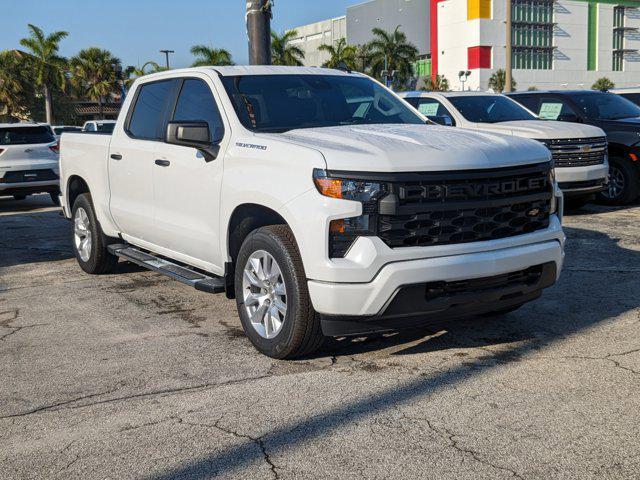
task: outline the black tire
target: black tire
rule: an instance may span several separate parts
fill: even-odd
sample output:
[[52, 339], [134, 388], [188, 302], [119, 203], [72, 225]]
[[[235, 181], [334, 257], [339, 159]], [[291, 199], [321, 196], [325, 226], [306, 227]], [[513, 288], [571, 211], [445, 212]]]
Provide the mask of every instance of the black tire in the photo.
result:
[[60, 206], [60, 202], [59, 195], [58, 193], [50, 193], [50, 197], [54, 205], [59, 206]]
[[[289, 227], [285, 225], [275, 225], [260, 228], [249, 234], [240, 248], [235, 269], [235, 289], [238, 312], [246, 335], [258, 351], [272, 358], [287, 359], [308, 355], [315, 351], [322, 345], [324, 338], [322, 334], [319, 316], [313, 309], [308, 292], [306, 276], [294, 236]], [[260, 335], [253, 326], [244, 303], [243, 277], [245, 267], [251, 255], [261, 250], [265, 251], [273, 257], [279, 266], [285, 285], [286, 295], [286, 312], [280, 331], [272, 338], [266, 338]]]
[[579, 210], [587, 205], [593, 201], [593, 195], [588, 196], [565, 197], [565, 209], [569, 211]]
[[[74, 225], [74, 232], [72, 232], [72, 240], [76, 257], [79, 264], [83, 271], [90, 274], [102, 274], [114, 271], [118, 262], [118, 258], [108, 252], [107, 245], [110, 243], [108, 237], [105, 237], [97, 220], [92, 202], [91, 196], [88, 192], [78, 196], [75, 201], [72, 210], [72, 217]], [[75, 232], [76, 222], [76, 218], [80, 209], [85, 212], [89, 223], [87, 230], [91, 233], [91, 247], [89, 256], [85, 261], [82, 257], [76, 245], [76, 237]]]
[[629, 161], [619, 158], [610, 158], [610, 185], [618, 178], [622, 179], [623, 185], [615, 195], [612, 189], [606, 190], [598, 194], [598, 203], [606, 205], [627, 205], [636, 200], [640, 193], [640, 175], [638, 171]]
[[27, 195], [13, 195], [14, 200], [19, 201], [25, 200], [27, 197]]

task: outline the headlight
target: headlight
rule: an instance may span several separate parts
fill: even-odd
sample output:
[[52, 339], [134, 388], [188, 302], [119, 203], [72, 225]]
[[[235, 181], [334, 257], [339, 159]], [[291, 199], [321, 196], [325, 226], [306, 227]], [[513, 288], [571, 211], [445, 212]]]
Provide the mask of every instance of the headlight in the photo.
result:
[[329, 258], [342, 258], [358, 237], [363, 236], [375, 236], [377, 228], [377, 202], [385, 193], [380, 182], [334, 177], [328, 174], [325, 170], [315, 169], [313, 173], [313, 180], [320, 194], [331, 198], [357, 201], [362, 202], [363, 214], [357, 217], [340, 219], [331, 221], [329, 229]]
[[378, 182], [372, 182], [350, 179], [345, 179], [330, 177], [325, 170], [318, 169], [314, 169], [313, 176], [316, 187], [321, 194], [332, 198], [368, 202], [377, 199], [383, 193], [381, 184]]

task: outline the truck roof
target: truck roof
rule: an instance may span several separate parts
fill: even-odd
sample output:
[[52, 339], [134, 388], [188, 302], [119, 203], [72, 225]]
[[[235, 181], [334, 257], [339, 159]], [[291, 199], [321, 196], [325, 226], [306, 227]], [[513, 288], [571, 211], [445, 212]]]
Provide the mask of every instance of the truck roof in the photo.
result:
[[165, 77], [169, 74], [197, 72], [206, 73], [214, 71], [223, 76], [271, 75], [329, 75], [344, 76], [356, 74], [362, 75], [356, 72], [351, 73], [346, 71], [336, 69], [313, 67], [275, 66], [208, 66], [204, 67], [199, 67], [170, 70], [148, 75], [144, 77], [146, 79], [154, 77]]
[[401, 92], [399, 95], [403, 97], [419, 97], [425, 95], [440, 95], [444, 97], [474, 96], [497, 96], [502, 95], [494, 92], [478, 91], [447, 91], [449, 92], [441, 91], [413, 91], [409, 92]]
[[514, 92], [505, 94], [511, 96], [528, 95], [551, 94], [569, 95], [582, 94], [599, 94], [604, 92], [597, 90], [579, 89], [574, 90], [540, 90], [528, 91]]

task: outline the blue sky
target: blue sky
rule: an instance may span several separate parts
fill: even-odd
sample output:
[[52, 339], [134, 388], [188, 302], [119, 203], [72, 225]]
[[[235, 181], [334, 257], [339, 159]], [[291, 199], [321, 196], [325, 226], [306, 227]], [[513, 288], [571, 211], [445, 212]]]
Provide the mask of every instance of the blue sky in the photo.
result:
[[[161, 49], [171, 49], [177, 52], [172, 58], [172, 66], [182, 67], [190, 65], [192, 59], [189, 50], [192, 45], [201, 43], [231, 50], [236, 63], [246, 63], [248, 58], [245, 26], [244, 22], [245, 0], [2, 0], [2, 27], [0, 31], [0, 50], [18, 48], [20, 39], [27, 35], [26, 25], [31, 22], [47, 31], [66, 30], [71, 34], [62, 44], [61, 53], [70, 57], [83, 47], [96, 46], [108, 49], [126, 65], [140, 65], [149, 60], [164, 63], [163, 56], [157, 52]], [[364, 0], [275, 0], [273, 28], [279, 31], [295, 26], [345, 14], [347, 6], [362, 3]]]

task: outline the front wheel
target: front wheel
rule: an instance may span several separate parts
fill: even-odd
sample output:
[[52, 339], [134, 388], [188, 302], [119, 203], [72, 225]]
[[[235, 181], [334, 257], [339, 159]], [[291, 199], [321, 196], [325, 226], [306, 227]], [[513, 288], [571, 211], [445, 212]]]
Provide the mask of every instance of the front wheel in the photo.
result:
[[278, 359], [292, 358], [308, 355], [319, 348], [324, 338], [321, 332], [320, 320], [311, 303], [307, 287], [307, 280], [294, 236], [289, 227], [285, 225], [274, 225], [257, 229], [248, 236], [241, 247], [236, 264], [235, 285], [237, 308], [245, 333], [257, 350], [270, 357]]
[[640, 179], [637, 171], [627, 160], [617, 158], [610, 159], [609, 183], [606, 189], [598, 194], [599, 203], [607, 205], [627, 205], [634, 201], [638, 196], [640, 192]]
[[75, 253], [78, 262], [83, 271], [90, 274], [99, 274], [108, 273], [114, 270], [118, 262], [118, 258], [110, 254], [107, 249], [106, 239], [97, 220], [91, 198], [90, 194], [86, 193], [78, 196], [74, 203], [72, 212], [73, 224], [74, 228], [73, 233], [73, 241]]

